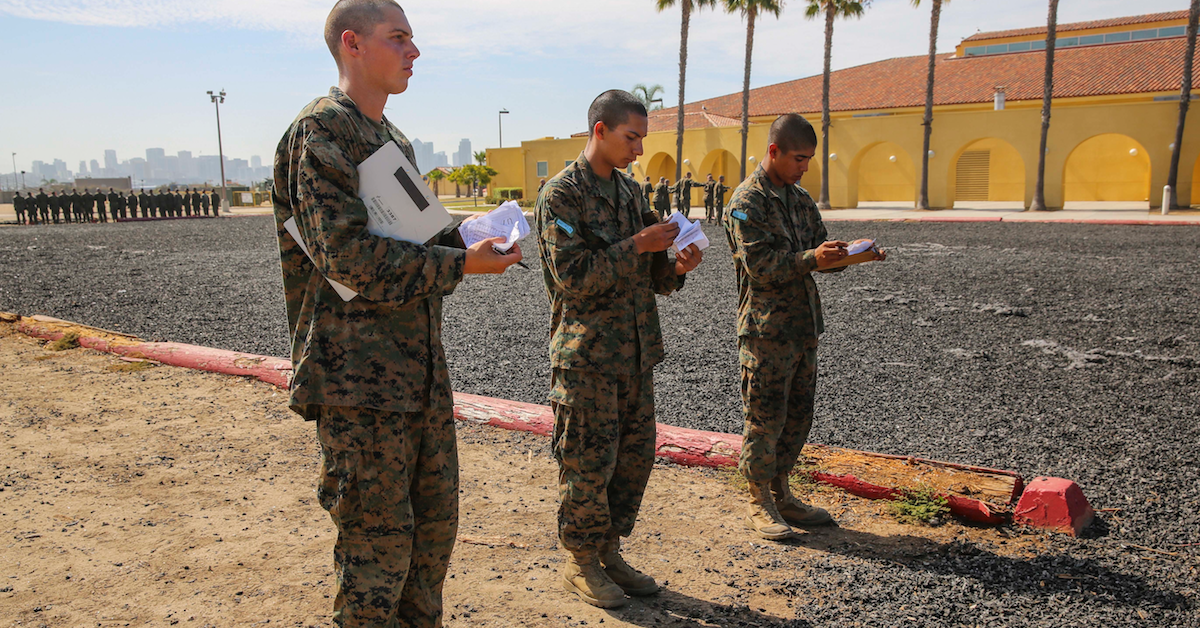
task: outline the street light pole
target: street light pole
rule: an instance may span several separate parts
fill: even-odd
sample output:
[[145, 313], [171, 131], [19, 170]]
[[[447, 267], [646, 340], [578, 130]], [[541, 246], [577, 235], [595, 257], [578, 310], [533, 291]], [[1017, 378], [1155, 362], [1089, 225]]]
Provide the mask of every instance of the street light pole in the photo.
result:
[[502, 116], [510, 112], [506, 109], [501, 109], [498, 114], [499, 130], [499, 147], [503, 149], [502, 126]]
[[[231, 206], [228, 194], [224, 165], [223, 150], [219, 112], [219, 105], [225, 102], [226, 93], [223, 89], [218, 93], [214, 94], [213, 90], [207, 92], [216, 108], [216, 116], [218, 136], [219, 156], [221, 179], [222, 198], [228, 209]], [[219, 214], [219, 208], [214, 208], [214, 215]]]

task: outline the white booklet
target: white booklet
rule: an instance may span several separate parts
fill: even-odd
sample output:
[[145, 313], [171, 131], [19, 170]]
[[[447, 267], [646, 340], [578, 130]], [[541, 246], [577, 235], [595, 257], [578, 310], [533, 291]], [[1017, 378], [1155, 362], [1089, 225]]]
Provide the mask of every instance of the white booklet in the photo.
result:
[[359, 182], [358, 194], [368, 209], [368, 231], [374, 235], [423, 245], [450, 224], [453, 219], [394, 141], [388, 142], [358, 166]]
[[[357, 167], [359, 178], [359, 196], [366, 206], [368, 213], [367, 229], [372, 235], [419, 244], [426, 243], [452, 222], [452, 217], [425, 183], [416, 169], [404, 155], [395, 141], [387, 143]], [[311, 261], [312, 256], [292, 216], [283, 225]], [[326, 277], [339, 296], [345, 301], [351, 301], [358, 294], [346, 286]]]
[[530, 234], [530, 227], [522, 210], [515, 201], [507, 201], [483, 216], [460, 224], [458, 230], [465, 244], [468, 248], [485, 239], [497, 237], [505, 238], [504, 242], [493, 247], [506, 254], [518, 241]]
[[668, 221], [679, 226], [680, 230], [671, 248], [672, 252], [676, 254], [694, 243], [701, 252], [710, 246], [710, 242], [702, 230], [700, 221], [691, 221], [680, 212], [676, 211], [669, 217]]

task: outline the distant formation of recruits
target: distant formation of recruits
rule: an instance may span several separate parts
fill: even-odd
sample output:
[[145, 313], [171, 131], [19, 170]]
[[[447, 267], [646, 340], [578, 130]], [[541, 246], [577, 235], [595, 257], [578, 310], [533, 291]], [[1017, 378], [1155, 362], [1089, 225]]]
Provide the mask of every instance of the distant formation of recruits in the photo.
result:
[[215, 191], [207, 192], [188, 188], [181, 192], [160, 190], [156, 192], [123, 193], [110, 188], [107, 195], [97, 188], [94, 194], [86, 187], [82, 193], [72, 189], [71, 193], [46, 192], [41, 188], [36, 195], [28, 193], [23, 197], [19, 191], [14, 197], [13, 202], [18, 224], [103, 223], [127, 219], [160, 219], [209, 216], [217, 217], [220, 205], [220, 195]]
[[[672, 186], [665, 177], [660, 177], [657, 185], [652, 184], [650, 177], [646, 177], [642, 187], [642, 191], [646, 205], [651, 206], [664, 219], [670, 214], [672, 205], [686, 216], [690, 208], [691, 191], [695, 188], [703, 188], [703, 198], [706, 211], [706, 222], [719, 224], [723, 218], [725, 198], [731, 188], [725, 185], [725, 178], [722, 174], [717, 181], [709, 174], [705, 183], [700, 183], [692, 179], [692, 175], [689, 171], [678, 184]], [[653, 194], [653, 203], [650, 201]], [[674, 194], [674, 203], [671, 202]]]

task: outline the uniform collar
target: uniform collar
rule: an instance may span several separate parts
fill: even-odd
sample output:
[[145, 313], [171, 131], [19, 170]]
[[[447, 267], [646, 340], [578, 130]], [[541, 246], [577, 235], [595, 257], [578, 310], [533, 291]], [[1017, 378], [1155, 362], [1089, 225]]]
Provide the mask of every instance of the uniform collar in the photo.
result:
[[766, 195], [773, 197], [781, 202], [785, 202], [785, 198], [781, 194], [786, 190], [786, 186], [784, 187], [776, 186], [770, 179], [761, 163], [756, 169], [753, 175]]
[[[583, 152], [573, 164], [581, 173], [589, 195], [611, 201], [611, 198], [602, 191], [599, 185], [599, 179]], [[622, 184], [620, 171], [614, 167], [612, 174], [612, 180], [616, 187], [620, 206], [626, 205], [630, 203], [633, 197], [631, 192]]]
[[381, 122], [377, 122], [362, 113], [353, 100], [344, 91], [335, 86], [330, 88], [329, 98], [348, 111], [360, 124], [374, 133], [379, 144], [393, 139], [388, 130], [390, 124], [385, 114]]

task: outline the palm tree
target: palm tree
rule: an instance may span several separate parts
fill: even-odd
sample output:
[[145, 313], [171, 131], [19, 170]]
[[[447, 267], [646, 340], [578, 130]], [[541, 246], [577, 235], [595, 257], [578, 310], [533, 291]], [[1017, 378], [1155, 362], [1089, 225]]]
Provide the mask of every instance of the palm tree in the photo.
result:
[[486, 165], [487, 157], [486, 151], [477, 151], [473, 153], [474, 160], [480, 165]]
[[1177, 180], [1180, 156], [1183, 140], [1183, 135], [1190, 98], [1192, 83], [1193, 62], [1196, 44], [1198, 21], [1200, 17], [1200, 0], [1192, 0], [1190, 5], [1189, 18], [1187, 29], [1187, 40], [1183, 72], [1180, 101], [1179, 116], [1167, 183], [1170, 187], [1169, 209], [1174, 209], [1178, 207]]
[[1049, 0], [1049, 10], [1048, 15], [1043, 96], [1041, 135], [1039, 154], [1039, 161], [1035, 191], [1030, 209], [1034, 211], [1041, 211], [1046, 209], [1044, 191], [1045, 159], [1052, 108], [1054, 58], [1056, 43], [1057, 10], [1059, 0]]
[[[652, 111], [662, 109], [662, 100], [658, 96], [664, 92], [664, 88], [658, 84], [648, 86], [642, 83], [638, 83], [632, 88], [631, 92], [638, 100], [642, 102], [648, 111]], [[659, 103], [657, 107], [653, 106], [655, 102]]]
[[807, 19], [813, 19], [820, 15], [825, 17], [825, 41], [822, 108], [822, 177], [820, 197], [818, 203], [818, 209], [830, 210], [829, 191], [829, 128], [831, 124], [830, 115], [830, 84], [832, 45], [834, 22], [837, 17], [849, 18], [847, 17], [861, 18], [871, 0], [809, 0], [805, 14]]
[[433, 189], [435, 197], [440, 193], [439, 186], [440, 181], [446, 178], [445, 174], [442, 170], [435, 168], [425, 175], [431, 183]]
[[749, 118], [749, 100], [752, 54], [755, 23], [756, 17], [760, 12], [772, 14], [778, 18], [782, 9], [782, 0], [723, 0], [726, 11], [730, 13], [739, 12], [746, 18], [747, 30], [742, 99], [741, 140], [741, 180], [746, 178], [746, 165]]
[[[933, 115], [932, 116], [936, 60], [936, 46], [941, 7], [950, 0], [932, 0], [930, 35], [930, 44], [928, 58], [926, 97], [924, 115], [922, 124], [925, 128], [922, 156], [922, 173], [920, 191], [917, 202], [917, 209], [925, 210], [929, 209], [928, 178], [929, 153]], [[913, 7], [919, 7], [921, 0], [910, 0]]]
[[683, 138], [685, 122], [685, 113], [684, 108], [686, 75], [687, 45], [691, 14], [693, 10], [698, 10], [706, 6], [711, 7], [715, 5], [716, 0], [655, 0], [659, 12], [674, 6], [678, 2], [681, 8], [682, 18], [680, 48], [679, 101], [677, 116], [677, 148], [675, 181], [682, 179], [683, 146]]

